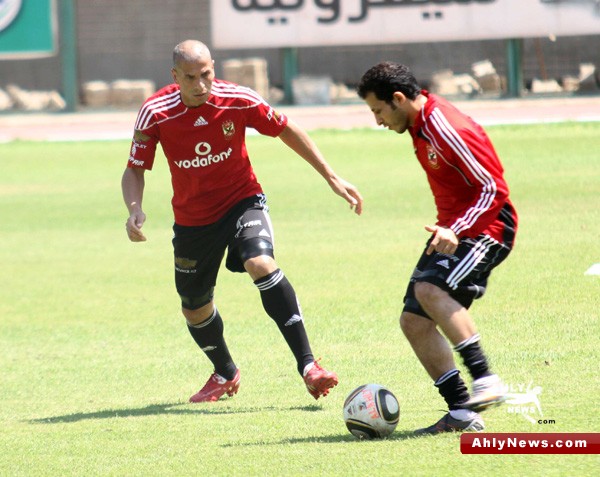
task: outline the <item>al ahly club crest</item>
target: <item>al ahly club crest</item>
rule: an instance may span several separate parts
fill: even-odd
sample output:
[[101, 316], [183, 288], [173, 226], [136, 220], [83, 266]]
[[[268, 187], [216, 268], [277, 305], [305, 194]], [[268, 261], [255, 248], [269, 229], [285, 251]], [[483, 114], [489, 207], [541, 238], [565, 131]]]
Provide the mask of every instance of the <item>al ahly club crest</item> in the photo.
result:
[[230, 139], [234, 136], [235, 132], [235, 126], [233, 121], [227, 121], [223, 123], [222, 124], [222, 128], [224, 135], [226, 139]]
[[429, 145], [427, 145], [427, 152], [428, 162], [431, 168], [436, 169], [440, 168], [438, 161], [438, 159], [436, 151]]

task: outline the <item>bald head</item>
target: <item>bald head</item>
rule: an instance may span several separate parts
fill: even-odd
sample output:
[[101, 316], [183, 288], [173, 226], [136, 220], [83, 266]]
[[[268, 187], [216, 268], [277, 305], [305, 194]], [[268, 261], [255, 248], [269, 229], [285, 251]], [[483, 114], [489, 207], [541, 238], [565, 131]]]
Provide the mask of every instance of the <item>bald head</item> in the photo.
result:
[[200, 60], [206, 60], [211, 61], [211, 56], [210, 51], [204, 43], [196, 40], [185, 40], [176, 46], [173, 51], [173, 66], [175, 67], [179, 66], [183, 62], [189, 63], [192, 62], [196, 62]]
[[208, 47], [200, 41], [192, 40], [186, 40], [177, 45], [173, 51], [173, 65], [171, 72], [174, 82], [179, 86], [180, 94], [183, 104], [188, 107], [196, 107], [200, 106], [206, 102], [211, 94], [212, 84], [215, 78], [214, 64]]

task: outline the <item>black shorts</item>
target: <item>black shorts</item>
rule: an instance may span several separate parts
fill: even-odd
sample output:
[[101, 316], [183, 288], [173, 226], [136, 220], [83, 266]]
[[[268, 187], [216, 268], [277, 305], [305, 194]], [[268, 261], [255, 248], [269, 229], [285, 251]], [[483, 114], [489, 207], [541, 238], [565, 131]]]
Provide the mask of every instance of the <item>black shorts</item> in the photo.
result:
[[227, 249], [226, 268], [234, 272], [244, 272], [244, 262], [248, 259], [260, 255], [274, 256], [273, 247], [273, 231], [265, 196], [261, 194], [243, 200], [230, 209], [226, 215], [213, 224], [202, 226], [182, 226], [177, 224], [173, 226], [174, 233], [173, 242], [175, 266], [175, 280], [176, 288], [182, 300], [182, 306], [189, 309], [196, 309], [208, 303], [212, 299], [221, 262]]
[[469, 238], [461, 240], [454, 254], [450, 255], [434, 252], [430, 256], [425, 253], [433, 237], [429, 239], [412, 275], [404, 299], [404, 311], [430, 318], [417, 301], [414, 292], [414, 283], [419, 282], [428, 282], [448, 292], [451, 297], [468, 309], [474, 300], [484, 295], [491, 271], [507, 257], [511, 250], [508, 246], [500, 243], [489, 236], [483, 234], [473, 239]]

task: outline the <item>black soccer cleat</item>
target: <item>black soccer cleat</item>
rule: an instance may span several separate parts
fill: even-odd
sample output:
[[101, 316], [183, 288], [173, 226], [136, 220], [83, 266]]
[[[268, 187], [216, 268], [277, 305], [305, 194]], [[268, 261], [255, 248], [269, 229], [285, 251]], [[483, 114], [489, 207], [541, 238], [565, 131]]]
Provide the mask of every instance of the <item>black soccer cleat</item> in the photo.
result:
[[418, 429], [414, 431], [414, 435], [434, 435], [446, 432], [480, 432], [484, 430], [485, 426], [483, 421], [477, 413], [473, 418], [466, 420], [459, 420], [452, 417], [448, 411], [438, 422], [437, 422], [431, 426], [424, 428]]

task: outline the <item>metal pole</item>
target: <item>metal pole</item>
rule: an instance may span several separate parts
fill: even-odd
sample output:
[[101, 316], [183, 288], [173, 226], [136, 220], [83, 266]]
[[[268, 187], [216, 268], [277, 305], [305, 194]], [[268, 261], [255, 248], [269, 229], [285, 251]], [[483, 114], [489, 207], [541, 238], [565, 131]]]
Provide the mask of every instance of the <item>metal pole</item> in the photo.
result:
[[76, 38], [76, 24], [74, 0], [60, 0], [59, 5], [59, 23], [60, 51], [62, 75], [62, 93], [66, 103], [66, 111], [70, 112], [75, 111], [77, 105], [78, 91], [77, 57]]
[[292, 85], [292, 81], [298, 74], [298, 53], [297, 48], [288, 47], [282, 49], [283, 61], [283, 78], [284, 100], [286, 104], [294, 104]]
[[507, 91], [508, 96], [516, 98], [521, 97], [523, 89], [522, 55], [522, 51], [523, 39], [509, 39], [507, 42]]

